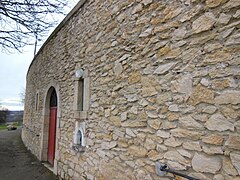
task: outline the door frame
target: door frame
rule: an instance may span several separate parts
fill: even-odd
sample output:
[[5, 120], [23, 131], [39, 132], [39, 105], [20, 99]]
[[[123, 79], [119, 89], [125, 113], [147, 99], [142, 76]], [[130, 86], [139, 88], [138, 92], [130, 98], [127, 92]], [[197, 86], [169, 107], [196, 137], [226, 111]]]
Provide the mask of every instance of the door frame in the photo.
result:
[[55, 147], [55, 157], [53, 165], [53, 170], [56, 175], [57, 173], [57, 162], [59, 159], [58, 153], [59, 154], [58, 142], [60, 134], [60, 128], [61, 108], [60, 95], [59, 90], [59, 86], [55, 81], [51, 81], [51, 82], [47, 88], [46, 89], [44, 96], [44, 100], [42, 118], [41, 138], [40, 157], [40, 161], [42, 161], [47, 162], [48, 158], [48, 144], [49, 130], [50, 110], [50, 100], [51, 94], [53, 91], [54, 90], [56, 91], [57, 99], [57, 109], [56, 128]]

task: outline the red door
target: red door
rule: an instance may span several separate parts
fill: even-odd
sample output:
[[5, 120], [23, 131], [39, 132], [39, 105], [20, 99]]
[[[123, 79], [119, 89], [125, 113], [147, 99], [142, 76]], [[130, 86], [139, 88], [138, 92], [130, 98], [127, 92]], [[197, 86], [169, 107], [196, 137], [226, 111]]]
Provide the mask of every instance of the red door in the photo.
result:
[[50, 114], [49, 131], [48, 148], [48, 162], [53, 165], [55, 156], [55, 148], [56, 132], [56, 127], [57, 111], [57, 107], [50, 107]]

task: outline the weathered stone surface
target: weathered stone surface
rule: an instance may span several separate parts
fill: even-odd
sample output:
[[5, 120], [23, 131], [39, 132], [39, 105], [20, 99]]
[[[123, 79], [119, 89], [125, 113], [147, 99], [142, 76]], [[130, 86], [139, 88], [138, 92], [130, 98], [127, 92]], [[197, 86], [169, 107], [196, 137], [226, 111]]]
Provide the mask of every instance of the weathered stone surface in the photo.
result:
[[188, 75], [185, 75], [181, 77], [175, 82], [173, 84], [174, 90], [175, 88], [177, 92], [185, 94], [188, 96], [191, 94], [192, 90], [192, 76], [190, 74], [186, 74]]
[[156, 74], [160, 75], [164, 74], [170, 70], [173, 66], [177, 64], [176, 62], [170, 62], [172, 63], [163, 64], [158, 67], [154, 72], [154, 74]]
[[186, 166], [189, 166], [190, 164], [190, 162], [176, 151], [169, 151], [164, 154], [164, 158], [166, 158], [166, 159], [174, 161]]
[[154, 150], [156, 148], [156, 144], [152, 139], [148, 138], [146, 138], [146, 140], [144, 144], [144, 147], [148, 150]]
[[240, 135], [234, 135], [230, 134], [225, 144], [227, 147], [238, 150], [240, 151]]
[[120, 64], [122, 63], [116, 62], [114, 68], [113, 66], [113, 70], [115, 74], [116, 75], [120, 75], [122, 73], [123, 69], [122, 65]]
[[142, 95], [143, 97], [147, 97], [152, 96], [157, 94], [157, 92], [155, 88], [156, 87], [150, 86], [148, 87], [143, 87], [142, 90]]
[[160, 128], [161, 123], [162, 122], [157, 119], [154, 120], [148, 120], [147, 123], [151, 128], [156, 129], [156, 130]]
[[230, 20], [232, 16], [230, 15], [226, 15], [228, 14], [221, 13], [218, 19], [218, 23], [223, 24], [227, 24]]
[[230, 158], [233, 165], [236, 169], [238, 171], [238, 175], [240, 175], [240, 154], [234, 153], [230, 153]]
[[158, 95], [156, 99], [156, 103], [159, 104], [163, 104], [167, 101], [171, 101], [172, 99], [172, 95], [169, 93], [164, 93], [159, 95]]
[[121, 124], [121, 119], [117, 116], [110, 116], [109, 119], [111, 123], [117, 126], [120, 126]]
[[188, 151], [184, 149], [178, 149], [177, 151], [183, 156], [188, 158], [192, 158], [192, 154]]
[[182, 127], [187, 127], [189, 129], [202, 129], [204, 128], [202, 124], [201, 124], [195, 120], [190, 116], [186, 116], [179, 118], [179, 125]]
[[198, 18], [193, 22], [192, 27], [194, 33], [199, 33], [203, 31], [209, 30], [213, 26], [215, 22], [215, 18], [213, 14], [213, 13], [208, 12]]
[[214, 106], [209, 106], [205, 107], [202, 111], [202, 112], [210, 114], [214, 114], [212, 113], [216, 112], [217, 108]]
[[128, 148], [128, 153], [136, 157], [146, 157], [146, 156], [148, 152], [146, 149], [141, 146], [137, 146], [133, 145]]
[[174, 129], [170, 131], [171, 133], [174, 137], [187, 138], [195, 140], [201, 139], [199, 138], [202, 136], [202, 132], [193, 131], [185, 130], [187, 129], [176, 128], [178, 129]]
[[141, 76], [140, 72], [136, 71], [137, 72], [132, 72], [129, 77], [129, 79], [128, 77], [129, 83], [136, 83], [140, 81], [141, 80]]
[[201, 146], [199, 142], [184, 142], [183, 144], [183, 148], [187, 149], [188, 150], [198, 151], [202, 151], [202, 150]]
[[209, 119], [205, 124], [207, 128], [207, 129], [215, 131], [213, 130], [215, 130], [220, 132], [228, 130], [234, 131], [234, 124], [228, 121], [223, 115], [219, 114], [216, 114], [212, 115]]
[[[48, 87], [55, 87], [59, 101], [58, 108], [60, 123], [56, 136], [56, 160], [58, 164], [55, 168], [62, 179], [84, 179], [83, 174], [89, 179], [159, 179], [154, 170], [154, 163], [159, 160], [178, 170], [187, 170], [187, 174], [204, 180], [221, 179], [239, 179], [237, 168], [239, 163], [239, 157], [230, 153], [239, 154], [239, 142], [238, 138], [240, 129], [239, 66], [240, 39], [239, 30], [240, 21], [239, 0], [189, 0], [171, 1], [145, 0], [107, 1], [88, 1], [59, 29], [51, 37], [35, 57], [28, 71], [27, 81], [24, 125], [30, 129], [23, 128], [22, 138], [26, 146], [37, 156], [46, 156], [47, 143], [40, 141], [47, 138], [46, 132], [48, 121], [46, 112], [50, 109], [46, 104], [49, 100]], [[72, 149], [75, 121], [86, 122], [86, 152], [77, 152]], [[84, 96], [89, 93], [89, 97], [84, 98], [85, 117], [79, 110], [76, 103], [79, 96], [75, 71], [80, 68], [84, 70]], [[36, 92], [39, 92], [39, 110], [35, 111]], [[199, 163], [191, 166], [190, 161]], [[218, 166], [223, 159], [221, 170]], [[196, 158], [196, 152], [200, 154], [200, 158]], [[40, 138], [34, 134], [41, 134]], [[167, 180], [169, 177], [160, 177]]]
[[229, 0], [231, 1], [227, 1], [229, 2], [227, 3], [222, 7], [225, 9], [229, 9], [234, 8], [240, 6], [240, 2], [237, 0]]
[[160, 153], [154, 150], [151, 150], [147, 155], [150, 160], [155, 161], [159, 160], [163, 158], [163, 155]]
[[203, 148], [203, 152], [204, 152], [209, 155], [219, 154], [223, 154], [223, 151], [221, 147], [211, 147], [203, 146], [202, 150]]
[[138, 121], [137, 120], [133, 121], [125, 121], [121, 123], [121, 126], [124, 127], [146, 127], [147, 125], [147, 123], [142, 121]]
[[172, 161], [168, 161], [167, 163], [168, 167], [175, 170], [180, 170], [178, 171], [182, 170], [186, 170], [187, 168], [187, 167], [177, 162]]
[[117, 143], [116, 141], [113, 141], [109, 142], [102, 142], [101, 144], [101, 148], [104, 149], [111, 149], [115, 147], [116, 147]]
[[209, 173], [215, 174], [218, 170], [219, 171], [222, 165], [221, 163], [221, 159], [217, 157], [206, 156], [201, 154], [195, 153], [195, 154], [192, 160], [192, 166], [194, 170], [198, 172]]
[[231, 176], [235, 176], [239, 174], [238, 173], [237, 170], [236, 170], [231, 162], [231, 161], [228, 157], [224, 157], [223, 161], [222, 165], [223, 163], [223, 169], [227, 174]]
[[203, 64], [214, 64], [224, 62], [228, 62], [232, 58], [230, 53], [227, 52], [223, 50], [219, 51], [217, 51], [217, 52], [206, 55], [203, 61]]
[[208, 136], [202, 138], [202, 141], [209, 144], [220, 145], [222, 145], [224, 138], [221, 136], [216, 134], [212, 134]]
[[169, 138], [165, 140], [164, 139], [164, 144], [167, 146], [173, 147], [177, 147], [181, 145], [183, 143], [181, 141], [174, 139], [176, 138], [170, 137], [172, 138]]
[[240, 102], [240, 91], [232, 90], [227, 90], [229, 91], [225, 91], [221, 94], [215, 98], [215, 103], [218, 104], [239, 104]]
[[222, 0], [206, 0], [206, 6], [211, 7], [212, 8], [220, 5], [222, 1], [223, 3], [223, 0]]
[[158, 130], [156, 133], [156, 135], [162, 138], [169, 138], [170, 137], [170, 133], [168, 131]]
[[191, 93], [190, 98], [188, 102], [193, 105], [196, 105], [202, 102], [209, 103], [214, 103], [214, 92], [203, 86], [201, 86], [200, 84], [196, 86], [193, 90], [192, 95]]
[[132, 137], [136, 137], [136, 135], [130, 128], [126, 128], [126, 134]]

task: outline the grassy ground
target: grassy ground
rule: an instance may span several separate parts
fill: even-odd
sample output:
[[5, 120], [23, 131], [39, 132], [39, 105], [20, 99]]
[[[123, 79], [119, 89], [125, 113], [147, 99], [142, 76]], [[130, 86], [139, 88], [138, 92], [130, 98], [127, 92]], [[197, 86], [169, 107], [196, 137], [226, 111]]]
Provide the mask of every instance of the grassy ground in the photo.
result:
[[[7, 126], [9, 125], [5, 124], [0, 124], [0, 130], [8, 129], [7, 128]], [[18, 123], [14, 123], [12, 124], [18, 128], [21, 126], [21, 123], [20, 123], [16, 122]]]
[[2, 130], [7, 129], [7, 125], [3, 124], [0, 124], [0, 130]]

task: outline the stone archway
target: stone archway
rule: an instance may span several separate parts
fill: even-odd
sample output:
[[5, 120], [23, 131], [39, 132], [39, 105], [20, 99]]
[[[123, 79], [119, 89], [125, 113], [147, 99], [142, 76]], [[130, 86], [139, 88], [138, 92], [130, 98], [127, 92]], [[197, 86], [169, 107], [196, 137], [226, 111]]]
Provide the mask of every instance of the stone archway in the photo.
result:
[[54, 82], [55, 86], [51, 85], [48, 89], [45, 95], [43, 111], [43, 115], [42, 134], [41, 149], [40, 160], [49, 162], [54, 168], [54, 172], [56, 169], [56, 163], [55, 159], [56, 159], [55, 155], [58, 148], [57, 143], [58, 145], [57, 136], [59, 129], [58, 130], [59, 119], [59, 110], [60, 112], [59, 103], [59, 88], [54, 87], [58, 87]]

